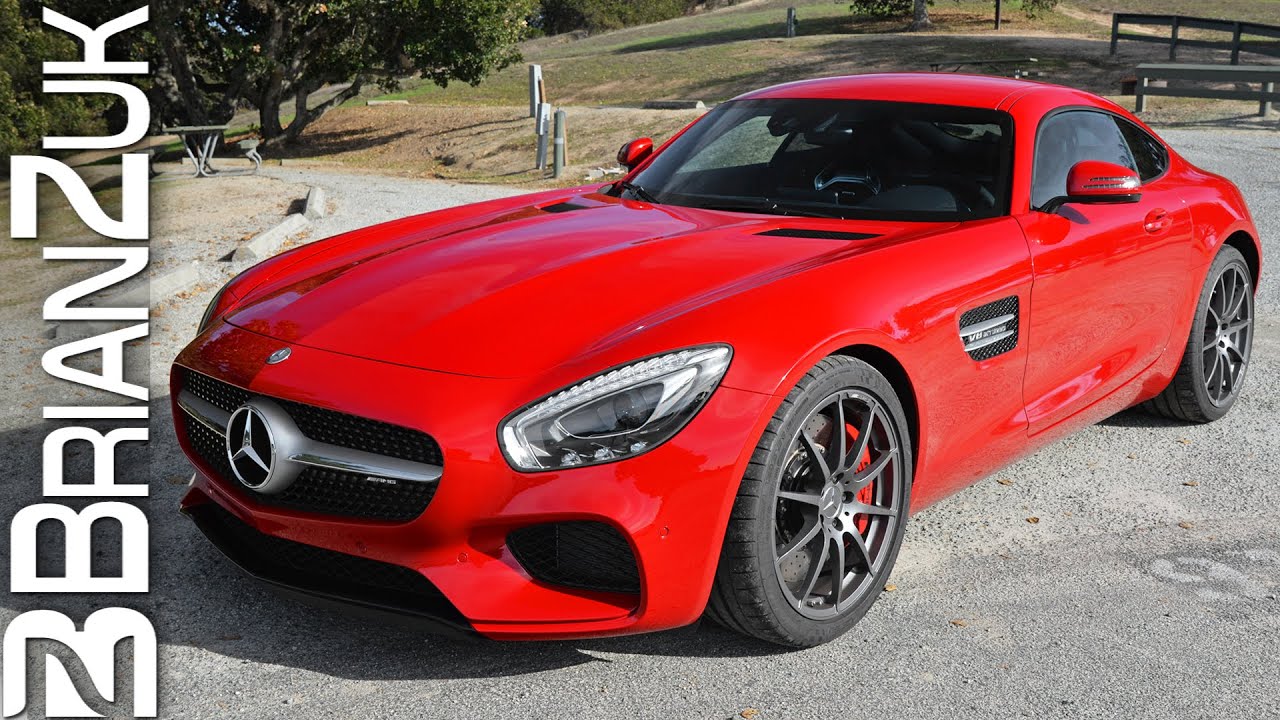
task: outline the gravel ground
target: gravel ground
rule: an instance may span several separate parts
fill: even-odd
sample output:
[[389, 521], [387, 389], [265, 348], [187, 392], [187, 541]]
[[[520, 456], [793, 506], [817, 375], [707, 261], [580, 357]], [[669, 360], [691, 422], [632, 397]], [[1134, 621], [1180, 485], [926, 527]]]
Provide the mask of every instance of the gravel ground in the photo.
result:
[[[1280, 717], [1280, 554], [1277, 404], [1280, 400], [1280, 290], [1269, 276], [1257, 297], [1260, 320], [1247, 389], [1230, 417], [1210, 426], [1186, 427], [1127, 412], [1077, 434], [914, 516], [893, 579], [894, 586], [850, 634], [819, 649], [782, 653], [706, 624], [660, 634], [622, 639], [534, 644], [458, 643], [362, 622], [281, 599], [231, 568], [174, 509], [190, 470], [173, 442], [162, 370], [185, 341], [207, 298], [196, 296], [161, 307], [170, 329], [153, 333], [152, 513], [154, 591], [146, 603], [162, 640], [162, 715], [182, 718], [527, 717], [729, 718], [757, 708], [760, 718], [841, 717], [855, 711], [875, 717], [1158, 717], [1163, 718]], [[266, 174], [289, 185], [320, 184], [328, 190], [338, 215], [313, 225], [313, 238], [426, 209], [501, 195], [504, 189], [284, 168]], [[1166, 136], [1193, 161], [1234, 178], [1247, 194], [1272, 257], [1280, 256], [1280, 185], [1273, 176], [1280, 145], [1268, 132], [1170, 131]], [[35, 452], [12, 452], [8, 442], [4, 460], [16, 477], [36, 477]], [[38, 438], [30, 420], [15, 414], [0, 429], [8, 438]], [[33, 603], [10, 596], [0, 610], [0, 621]]]

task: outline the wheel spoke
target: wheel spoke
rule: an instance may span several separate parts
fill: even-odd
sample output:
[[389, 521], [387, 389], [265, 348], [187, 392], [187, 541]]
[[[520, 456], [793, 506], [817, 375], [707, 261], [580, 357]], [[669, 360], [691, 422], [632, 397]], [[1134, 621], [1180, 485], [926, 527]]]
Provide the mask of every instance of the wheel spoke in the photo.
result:
[[821, 518], [816, 518], [807, 531], [795, 538], [791, 544], [782, 552], [778, 554], [776, 564], [780, 565], [799, 549], [805, 547], [822, 528]]
[[781, 500], [788, 500], [818, 507], [821, 503], [821, 495], [808, 493], [789, 491], [778, 491], [778, 498]]
[[866, 467], [844, 483], [853, 491], [861, 490], [882, 474], [887, 464], [897, 456], [897, 449], [893, 449], [882, 453]]
[[841, 471], [855, 470], [861, 462], [862, 458], [866, 453], [872, 434], [872, 429], [878, 410], [877, 406], [873, 404], [865, 414], [863, 421], [858, 429], [859, 433], [855, 448], [847, 457], [842, 465]]
[[1233, 390], [1234, 384], [1234, 376], [1232, 362], [1225, 348], [1220, 349], [1220, 360], [1222, 369], [1221, 386], [1223, 392], [1223, 396], [1230, 395]]
[[801, 430], [800, 435], [800, 443], [813, 464], [821, 473], [824, 484], [831, 481], [831, 471], [824, 455], [813, 440], [806, 431]]
[[857, 551], [858, 559], [863, 567], [869, 572], [872, 570], [872, 562], [869, 550], [864, 539], [859, 532], [854, 532], [849, 534], [853, 540], [853, 544]]
[[828, 464], [833, 473], [842, 471], [845, 461], [845, 456], [847, 452], [847, 442], [846, 421], [844, 407], [844, 400], [842, 396], [837, 396], [832, 420], [831, 439], [828, 443], [828, 447], [832, 460]]
[[798, 599], [799, 605], [803, 606], [805, 600], [811, 594], [828, 559], [830, 542], [830, 537], [824, 534], [824, 541], [822, 544], [822, 549], [817, 560], [811, 566], [809, 574], [804, 583], [804, 590], [799, 594]]
[[846, 554], [843, 536], [836, 533], [832, 539], [836, 548], [835, 559], [832, 568], [831, 576], [832, 588], [832, 604], [837, 610], [843, 598], [843, 582], [845, 574]]
[[896, 514], [897, 509], [894, 507], [887, 508], [879, 506], [862, 503], [853, 503], [849, 506], [852, 507], [854, 514], [882, 516], [888, 517]]
[[1237, 280], [1232, 295], [1228, 308], [1225, 312], [1224, 316], [1228, 321], [1236, 318], [1240, 312], [1245, 300], [1247, 292], [1247, 288], [1244, 283]]
[[1251, 324], [1251, 320], [1245, 319], [1229, 324], [1223, 334], [1232, 335], [1248, 328]]
[[1216, 352], [1216, 345], [1213, 357], [1213, 366], [1205, 373], [1205, 380], [1206, 388], [1213, 397], [1217, 398], [1219, 394], [1214, 380], [1218, 375], [1222, 361], [1220, 352]]

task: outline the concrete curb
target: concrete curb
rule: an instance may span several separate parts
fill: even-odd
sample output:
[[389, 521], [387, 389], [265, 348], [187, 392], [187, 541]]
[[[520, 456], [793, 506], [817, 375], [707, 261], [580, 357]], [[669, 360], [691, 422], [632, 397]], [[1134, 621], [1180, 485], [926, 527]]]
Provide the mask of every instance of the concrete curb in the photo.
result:
[[697, 109], [701, 110], [706, 109], [705, 103], [699, 100], [695, 101], [677, 100], [658, 100], [654, 101], [647, 101], [643, 103], [642, 109], [660, 109], [667, 110], [690, 109]]
[[280, 223], [256, 236], [235, 249], [231, 257], [232, 261], [255, 260], [262, 260], [267, 258], [285, 242], [290, 236], [303, 230], [310, 224], [310, 220], [301, 213], [293, 213]]
[[325, 192], [323, 188], [316, 186], [311, 186], [304, 201], [303, 215], [309, 220], [314, 220], [320, 218], [325, 217], [327, 213], [326, 206], [327, 201]]
[[[93, 304], [94, 307], [151, 307], [153, 298], [159, 298], [171, 296], [195, 287], [199, 281], [198, 262], [193, 262], [174, 270], [152, 278], [149, 285], [142, 284], [125, 291], [110, 295]], [[129, 321], [80, 321], [78, 322], [62, 322], [55, 325], [49, 335], [52, 339], [82, 338], [100, 334], [125, 327]]]

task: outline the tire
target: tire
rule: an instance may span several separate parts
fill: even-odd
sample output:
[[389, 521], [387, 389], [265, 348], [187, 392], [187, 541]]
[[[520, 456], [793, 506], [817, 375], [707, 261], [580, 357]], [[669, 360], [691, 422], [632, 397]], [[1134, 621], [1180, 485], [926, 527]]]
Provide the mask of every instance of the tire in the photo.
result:
[[1232, 246], [1224, 246], [1219, 252], [1207, 275], [1197, 306], [1196, 313], [1179, 368], [1167, 388], [1154, 398], [1141, 404], [1148, 412], [1171, 419], [1193, 423], [1207, 423], [1223, 417], [1235, 403], [1246, 374], [1253, 340], [1254, 298], [1251, 272], [1242, 254]]
[[[865, 362], [841, 355], [823, 359], [798, 382], [771, 419], [753, 454], [734, 503], [708, 606], [708, 616], [726, 628], [774, 643], [794, 647], [810, 647], [830, 641], [850, 629], [873, 605], [892, 569], [902, 542], [908, 515], [913, 464], [911, 438], [901, 402], [884, 376]], [[832, 579], [841, 567], [838, 586]], [[834, 433], [842, 424], [847, 432]]]

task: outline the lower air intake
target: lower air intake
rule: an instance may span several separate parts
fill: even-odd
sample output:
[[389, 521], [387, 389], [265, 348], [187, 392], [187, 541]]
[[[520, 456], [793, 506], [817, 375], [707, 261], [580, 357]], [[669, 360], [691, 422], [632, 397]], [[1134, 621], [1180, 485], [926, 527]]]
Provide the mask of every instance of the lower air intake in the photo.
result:
[[555, 585], [588, 590], [623, 593], [638, 593], [640, 589], [637, 564], [629, 542], [615, 529], [606, 523], [587, 521], [575, 521], [535, 525], [513, 531], [508, 537], [507, 544], [517, 560], [534, 579]]

